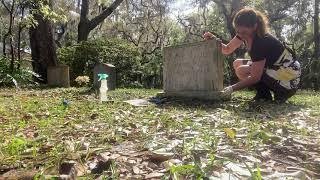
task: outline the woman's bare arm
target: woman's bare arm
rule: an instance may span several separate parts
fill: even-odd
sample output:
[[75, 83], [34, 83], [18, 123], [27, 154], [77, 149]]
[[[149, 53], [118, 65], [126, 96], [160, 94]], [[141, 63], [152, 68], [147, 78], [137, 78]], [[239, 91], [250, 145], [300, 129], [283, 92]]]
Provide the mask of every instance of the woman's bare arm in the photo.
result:
[[264, 71], [264, 68], [266, 60], [260, 60], [262, 61], [253, 62], [251, 66], [250, 75], [245, 79], [237, 83], [232, 86], [233, 91], [241, 90], [242, 89], [248, 87], [257, 83], [261, 80], [262, 75]]
[[243, 41], [239, 39], [239, 38], [235, 36], [228, 44], [223, 44], [222, 42], [222, 52], [224, 55], [228, 55], [232, 53], [238, 48], [240, 47], [243, 42]]

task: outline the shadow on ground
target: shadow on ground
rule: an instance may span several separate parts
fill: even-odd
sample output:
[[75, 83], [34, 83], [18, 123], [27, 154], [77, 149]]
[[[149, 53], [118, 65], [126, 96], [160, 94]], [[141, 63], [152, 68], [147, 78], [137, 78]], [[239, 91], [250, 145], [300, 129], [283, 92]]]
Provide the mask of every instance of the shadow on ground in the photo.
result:
[[272, 118], [276, 118], [284, 116], [297, 111], [302, 111], [308, 108], [308, 105], [298, 104], [289, 101], [283, 104], [279, 104], [275, 102], [264, 102], [266, 101], [258, 102], [253, 102], [250, 98], [242, 97], [236, 97], [229, 101], [210, 101], [195, 99], [170, 98], [161, 99], [163, 101], [159, 105], [160, 108], [171, 109], [169, 108], [183, 109], [196, 110], [201, 109], [207, 111], [211, 111], [217, 109], [222, 109], [234, 112], [239, 116], [246, 118], [253, 118], [258, 114], [267, 116], [271, 116]]

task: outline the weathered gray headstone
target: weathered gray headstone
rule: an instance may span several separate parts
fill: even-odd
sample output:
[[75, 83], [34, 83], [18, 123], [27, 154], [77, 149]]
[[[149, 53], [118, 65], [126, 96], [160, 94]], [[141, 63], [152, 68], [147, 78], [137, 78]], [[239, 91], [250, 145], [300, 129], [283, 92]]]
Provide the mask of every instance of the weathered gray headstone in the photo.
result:
[[219, 99], [220, 92], [223, 88], [223, 63], [221, 50], [219, 50], [216, 40], [209, 40], [200, 42], [175, 46], [164, 48], [164, 65], [163, 69], [164, 81], [164, 95], [168, 96], [191, 97], [203, 99]]
[[98, 81], [98, 74], [107, 74], [110, 76], [107, 79], [108, 90], [115, 90], [116, 86], [116, 71], [115, 66], [111, 64], [99, 63], [94, 67], [94, 88], [98, 89], [100, 86], [100, 81]]
[[48, 67], [47, 72], [47, 78], [48, 84], [49, 86], [58, 87], [70, 87], [69, 67], [70, 66], [64, 65], [57, 65], [59, 66], [54, 66]]

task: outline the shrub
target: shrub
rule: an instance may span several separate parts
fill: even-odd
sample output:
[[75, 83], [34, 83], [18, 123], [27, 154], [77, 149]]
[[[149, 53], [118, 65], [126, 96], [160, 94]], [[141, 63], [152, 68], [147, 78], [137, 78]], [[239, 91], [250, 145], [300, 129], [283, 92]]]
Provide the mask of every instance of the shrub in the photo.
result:
[[117, 74], [117, 86], [140, 86], [138, 82], [142, 74], [141, 69], [141, 55], [137, 47], [122, 40], [116, 39], [102, 39], [96, 40], [84, 41], [75, 45], [67, 47], [61, 48], [58, 51], [58, 57], [59, 63], [65, 64], [70, 66], [70, 76], [72, 80], [79, 76], [84, 75], [89, 76], [92, 81], [93, 79], [93, 69], [96, 63], [109, 63], [115, 65]]
[[0, 57], [0, 85], [1, 87], [5, 86], [10, 87], [14, 86], [18, 87], [19, 86], [30, 85], [34, 85], [37, 83], [34, 81], [34, 77], [38, 77], [39, 78], [40, 76], [32, 71], [31, 69], [22, 67], [20, 69], [16, 69], [16, 67], [12, 72], [10, 69], [10, 60], [6, 58], [2, 57], [1, 59]]
[[90, 81], [90, 78], [87, 76], [78, 76], [75, 80], [75, 81], [79, 87], [87, 86]]

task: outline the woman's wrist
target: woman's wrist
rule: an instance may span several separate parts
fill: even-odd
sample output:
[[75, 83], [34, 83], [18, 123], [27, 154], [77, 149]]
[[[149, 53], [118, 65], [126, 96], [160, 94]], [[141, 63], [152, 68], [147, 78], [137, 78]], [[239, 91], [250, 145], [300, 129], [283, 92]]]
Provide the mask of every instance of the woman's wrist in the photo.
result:
[[244, 40], [237, 34], [236, 33], [236, 38], [237, 38], [242, 41]]

